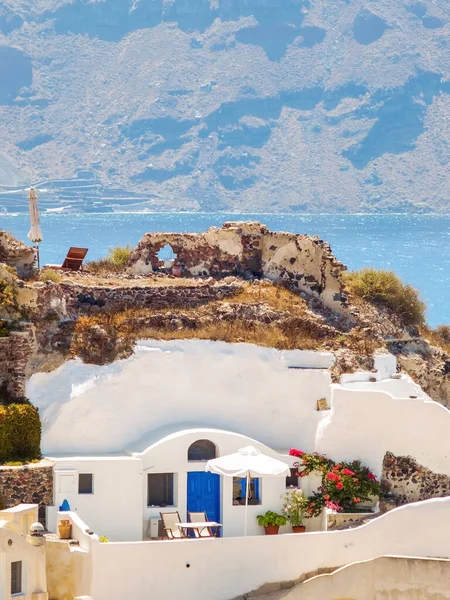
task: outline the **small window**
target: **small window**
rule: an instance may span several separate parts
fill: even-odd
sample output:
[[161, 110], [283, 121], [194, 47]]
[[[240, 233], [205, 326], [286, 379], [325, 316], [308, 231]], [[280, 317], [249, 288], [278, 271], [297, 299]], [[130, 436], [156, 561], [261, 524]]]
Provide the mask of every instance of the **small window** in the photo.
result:
[[16, 561], [11, 563], [11, 595], [20, 594], [22, 593], [22, 561]]
[[286, 488], [292, 487], [296, 487], [297, 489], [299, 482], [299, 477], [297, 476], [297, 472], [298, 472], [297, 468], [291, 468], [290, 471], [290, 476], [286, 476]]
[[[245, 498], [247, 482], [246, 478], [241, 478], [233, 477], [233, 505], [245, 505]], [[256, 505], [261, 504], [260, 497], [260, 478], [250, 478], [249, 482], [248, 505]]]
[[201, 439], [203, 440], [198, 440], [191, 445], [188, 450], [188, 461], [205, 461], [210, 460], [216, 458], [216, 447], [214, 443], [205, 439]]
[[153, 474], [148, 474], [148, 491], [147, 506], [168, 506], [174, 504], [173, 488], [174, 474], [172, 473], [161, 473]]
[[78, 483], [78, 494], [93, 494], [93, 475], [85, 473], [80, 473]]

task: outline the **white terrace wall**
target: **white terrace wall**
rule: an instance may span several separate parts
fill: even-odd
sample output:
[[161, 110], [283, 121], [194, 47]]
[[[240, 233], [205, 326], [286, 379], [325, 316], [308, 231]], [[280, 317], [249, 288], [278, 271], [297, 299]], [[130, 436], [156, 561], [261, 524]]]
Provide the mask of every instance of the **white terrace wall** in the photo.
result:
[[[214, 427], [248, 435], [274, 448], [286, 448], [300, 444], [306, 450], [313, 451], [316, 427], [320, 414], [316, 409], [317, 400], [324, 397], [329, 400], [330, 373], [326, 370], [334, 361], [332, 353], [286, 352], [245, 344], [187, 340], [166, 342], [150, 341], [138, 342], [135, 353], [129, 358], [106, 366], [85, 365], [79, 361], [69, 361], [52, 373], [34, 375], [28, 383], [27, 396], [39, 410], [43, 425], [42, 449], [45, 454], [92, 453], [114, 452], [133, 447], [134, 442], [154, 431], [169, 427], [166, 433], [194, 427]], [[307, 367], [300, 370], [289, 366]]]
[[342, 568], [330, 574], [317, 576], [304, 583], [297, 586], [282, 596], [283, 600], [375, 600], [450, 600], [450, 561], [446, 560], [384, 556], [373, 560], [355, 563]]
[[450, 411], [438, 403], [421, 398], [396, 398], [385, 392], [362, 389], [350, 390], [338, 385], [332, 385], [332, 405], [328, 415], [319, 423], [317, 434], [316, 451], [326, 454], [337, 461], [359, 459], [365, 463], [379, 476], [381, 475], [382, 461], [387, 450], [398, 456], [411, 455], [421, 464], [435, 472], [450, 475], [450, 454], [444, 449], [450, 436]]
[[[396, 509], [361, 527], [343, 531], [240, 538], [220, 538], [214, 539], [100, 544], [93, 546], [93, 584], [91, 595], [96, 600], [120, 600], [127, 598], [146, 600], [150, 597], [160, 600], [229, 600], [269, 582], [289, 581], [320, 568], [339, 566], [388, 554], [411, 556], [450, 557], [450, 498], [442, 498], [409, 505]], [[169, 577], [161, 576], [163, 572], [171, 572]]]

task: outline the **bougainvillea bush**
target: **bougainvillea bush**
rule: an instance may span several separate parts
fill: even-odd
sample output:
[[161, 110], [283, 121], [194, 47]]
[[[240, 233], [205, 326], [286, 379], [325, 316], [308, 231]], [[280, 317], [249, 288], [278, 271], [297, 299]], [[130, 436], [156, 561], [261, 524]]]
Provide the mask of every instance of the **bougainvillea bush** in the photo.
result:
[[337, 511], [351, 511], [357, 509], [360, 503], [368, 501], [371, 496], [380, 496], [380, 485], [377, 479], [371, 471], [359, 461], [335, 463], [330, 459], [316, 453], [308, 454], [296, 449], [291, 449], [289, 454], [299, 459], [293, 466], [298, 469], [297, 476], [304, 477], [315, 471], [321, 474], [321, 487], [308, 499], [309, 503], [307, 510], [308, 516], [318, 516], [324, 507]]

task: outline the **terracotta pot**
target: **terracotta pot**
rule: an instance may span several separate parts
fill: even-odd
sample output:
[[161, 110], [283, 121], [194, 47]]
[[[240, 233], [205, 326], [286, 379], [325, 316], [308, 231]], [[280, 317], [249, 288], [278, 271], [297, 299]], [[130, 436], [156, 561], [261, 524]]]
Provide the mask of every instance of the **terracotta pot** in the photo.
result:
[[277, 535], [279, 531], [279, 526], [274, 525], [270, 526], [264, 527], [266, 536], [267, 535]]
[[63, 519], [59, 522], [58, 527], [59, 537], [62, 539], [70, 539], [71, 535], [71, 531], [72, 525], [68, 519]]
[[292, 526], [292, 529], [293, 533], [304, 533], [306, 530], [306, 526], [302, 525], [300, 526]]

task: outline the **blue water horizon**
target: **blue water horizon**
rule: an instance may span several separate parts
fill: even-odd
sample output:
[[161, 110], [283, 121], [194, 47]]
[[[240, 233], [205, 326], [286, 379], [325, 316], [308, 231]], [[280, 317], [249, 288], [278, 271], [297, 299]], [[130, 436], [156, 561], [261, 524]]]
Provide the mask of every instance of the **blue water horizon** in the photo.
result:
[[[395, 271], [403, 280], [416, 288], [427, 305], [427, 321], [432, 326], [450, 322], [450, 280], [448, 276], [450, 265], [450, 215], [422, 214], [407, 215], [403, 214], [378, 215], [372, 214], [339, 214], [209, 213], [188, 212], [168, 213], [122, 213], [43, 213], [40, 218], [44, 239], [40, 246], [41, 264], [62, 262], [69, 246], [81, 246], [89, 249], [86, 259], [93, 260], [104, 256], [111, 247], [130, 244], [134, 248], [145, 233], [154, 231], [171, 232], [202, 232], [213, 226], [219, 227], [226, 221], [260, 221], [272, 230], [315, 235], [329, 243], [335, 256], [351, 270], [372, 267]], [[26, 237], [29, 229], [29, 218], [27, 214], [0, 215], [0, 227], [27, 243], [31, 244]]]

